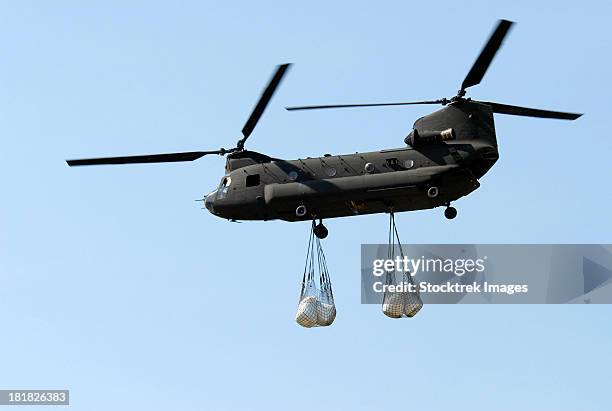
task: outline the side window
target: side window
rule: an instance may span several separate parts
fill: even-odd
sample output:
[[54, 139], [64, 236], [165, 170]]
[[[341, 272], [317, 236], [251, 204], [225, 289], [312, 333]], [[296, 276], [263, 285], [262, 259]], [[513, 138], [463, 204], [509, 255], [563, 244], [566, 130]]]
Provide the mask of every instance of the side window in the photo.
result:
[[399, 162], [397, 158], [388, 158], [386, 159], [386, 163], [389, 167], [393, 167], [399, 165]]
[[247, 175], [246, 178], [246, 187], [251, 187], [258, 186], [260, 183], [260, 175], [258, 174], [254, 174], [252, 175]]
[[397, 171], [402, 169], [402, 167], [400, 166], [398, 158], [387, 158], [385, 162], [388, 168], [392, 169]]

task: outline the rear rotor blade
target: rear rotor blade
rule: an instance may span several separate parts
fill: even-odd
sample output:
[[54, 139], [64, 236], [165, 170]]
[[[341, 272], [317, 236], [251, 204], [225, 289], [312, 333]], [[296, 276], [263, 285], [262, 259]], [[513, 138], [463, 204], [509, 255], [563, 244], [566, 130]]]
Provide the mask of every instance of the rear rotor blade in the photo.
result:
[[563, 112], [552, 111], [518, 106], [509, 105], [491, 102], [480, 102], [491, 106], [494, 113], [520, 116], [544, 118], [574, 120], [582, 116], [582, 114]]
[[286, 107], [286, 110], [290, 111], [322, 109], [341, 108], [369, 107], [392, 106], [414, 105], [431, 104], [445, 104], [449, 102], [447, 99], [439, 99], [441, 100], [425, 101], [409, 102], [387, 103], [379, 103], [357, 104], [324, 105], [310, 106], [300, 106]]
[[218, 150], [214, 151], [203, 151], [157, 154], [133, 156], [111, 157], [83, 159], [68, 160], [66, 161], [69, 166], [106, 165], [119, 164], [161, 163], [172, 162], [194, 161], [208, 154], [225, 154], [227, 150]]
[[494, 57], [501, 46], [505, 37], [513, 24], [513, 22], [506, 20], [500, 20], [497, 27], [491, 35], [488, 41], [473, 65], [462, 83], [460, 94], [461, 94], [469, 87], [479, 84], [483, 78]]
[[290, 64], [284, 64], [279, 66], [263, 92], [258, 102], [242, 129], [243, 139], [238, 143], [243, 145], [246, 140], [251, 134], [266, 108], [287, 70], [290, 66]]

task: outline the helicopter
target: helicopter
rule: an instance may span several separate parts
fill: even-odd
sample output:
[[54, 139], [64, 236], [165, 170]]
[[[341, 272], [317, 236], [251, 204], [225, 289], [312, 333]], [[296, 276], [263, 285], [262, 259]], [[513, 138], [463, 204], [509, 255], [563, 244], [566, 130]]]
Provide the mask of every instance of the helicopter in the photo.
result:
[[345, 104], [287, 107], [289, 111], [342, 108], [417, 105], [443, 105], [440, 109], [415, 121], [412, 130], [404, 140], [406, 147], [383, 149], [379, 151], [286, 160], [245, 149], [245, 145], [290, 66], [286, 64], [278, 66], [243, 128], [241, 137], [234, 148], [204, 151], [67, 160], [68, 166], [178, 162], [193, 161], [207, 155], [226, 156], [225, 172], [217, 188], [202, 198], [205, 208], [214, 215], [235, 222], [242, 220], [282, 220], [291, 222], [313, 220], [314, 234], [319, 238], [326, 238], [329, 232], [323, 224], [323, 219], [375, 213], [391, 213], [445, 207], [444, 214], [447, 219], [456, 218], [457, 210], [450, 204], [480, 187], [479, 179], [495, 164], [499, 157], [493, 113], [520, 116], [570, 120], [578, 119], [582, 114], [551, 111], [477, 100], [465, 97], [467, 88], [479, 85], [514, 22], [501, 19], [463, 81], [455, 97], [434, 100], [391, 103]]

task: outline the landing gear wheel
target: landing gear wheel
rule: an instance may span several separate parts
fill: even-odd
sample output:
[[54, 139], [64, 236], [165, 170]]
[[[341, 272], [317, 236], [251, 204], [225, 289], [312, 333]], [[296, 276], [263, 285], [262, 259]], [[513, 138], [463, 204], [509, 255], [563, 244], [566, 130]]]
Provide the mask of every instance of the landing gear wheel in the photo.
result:
[[322, 222], [319, 222], [321, 223], [315, 225], [314, 230], [314, 234], [320, 239], [325, 239], [328, 235], [328, 229], [324, 226]]
[[450, 220], [450, 219], [454, 219], [457, 215], [457, 209], [451, 206], [449, 206], [445, 209], [444, 213], [445, 217]]

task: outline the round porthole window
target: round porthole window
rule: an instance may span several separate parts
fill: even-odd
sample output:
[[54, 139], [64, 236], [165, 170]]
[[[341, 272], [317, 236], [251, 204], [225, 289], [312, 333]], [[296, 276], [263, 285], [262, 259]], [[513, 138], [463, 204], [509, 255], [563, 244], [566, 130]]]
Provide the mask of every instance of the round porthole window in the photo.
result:
[[295, 181], [298, 177], [298, 172], [296, 171], [290, 171], [288, 174], [288, 178], [293, 181]]
[[369, 163], [369, 162], [365, 164], [364, 168], [367, 173], [373, 173], [375, 171], [375, 167], [373, 163]]
[[404, 167], [408, 169], [412, 168], [414, 165], [414, 161], [412, 160], [405, 160], [404, 163]]
[[328, 177], [334, 177], [337, 173], [336, 169], [332, 167], [327, 167], [325, 171]]

